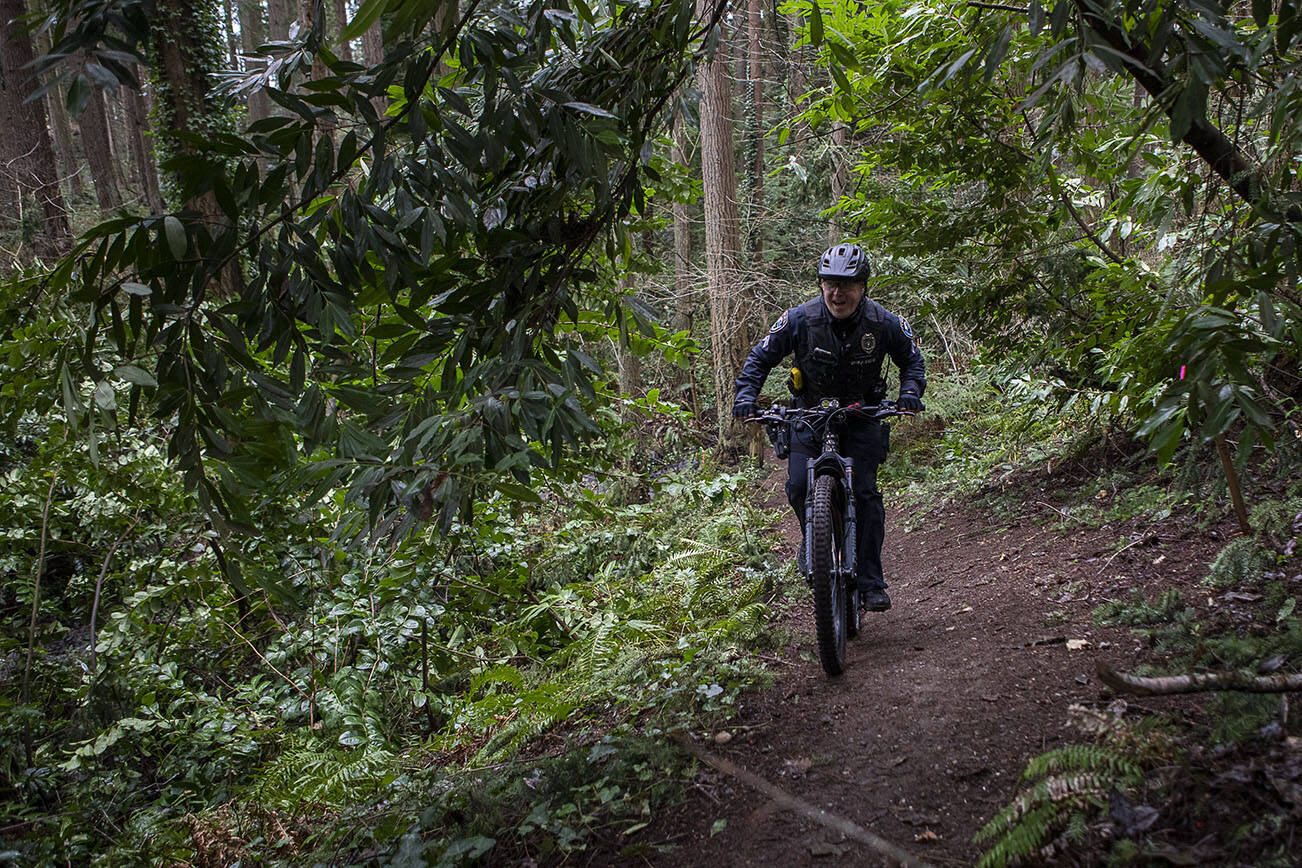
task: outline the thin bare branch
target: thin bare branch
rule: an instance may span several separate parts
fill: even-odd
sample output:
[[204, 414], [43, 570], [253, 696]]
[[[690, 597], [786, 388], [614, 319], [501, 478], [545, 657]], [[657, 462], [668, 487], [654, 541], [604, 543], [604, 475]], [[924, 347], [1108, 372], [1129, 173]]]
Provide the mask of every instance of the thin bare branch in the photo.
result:
[[1276, 693], [1302, 690], [1302, 673], [1284, 673], [1262, 676], [1254, 676], [1235, 671], [1199, 673], [1157, 677], [1142, 677], [1119, 672], [1102, 661], [1097, 661], [1096, 666], [1100, 680], [1115, 691], [1140, 696], [1183, 694], [1216, 691], [1231, 691], [1257, 693]]

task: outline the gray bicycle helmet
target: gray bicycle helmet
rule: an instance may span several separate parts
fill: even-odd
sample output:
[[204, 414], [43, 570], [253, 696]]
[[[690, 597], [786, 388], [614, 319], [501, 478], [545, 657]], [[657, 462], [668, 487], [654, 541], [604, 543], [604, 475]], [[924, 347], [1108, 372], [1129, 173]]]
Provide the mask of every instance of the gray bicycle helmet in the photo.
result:
[[866, 253], [857, 245], [844, 243], [830, 247], [822, 254], [818, 274], [820, 279], [826, 278], [867, 280], [871, 273], [869, 261]]

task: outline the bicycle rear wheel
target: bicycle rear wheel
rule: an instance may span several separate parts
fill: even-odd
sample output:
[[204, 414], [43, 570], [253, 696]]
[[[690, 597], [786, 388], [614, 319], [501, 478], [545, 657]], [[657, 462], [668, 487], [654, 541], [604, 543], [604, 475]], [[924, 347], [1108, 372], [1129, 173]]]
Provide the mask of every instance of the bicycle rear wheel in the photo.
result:
[[808, 539], [810, 570], [813, 585], [816, 635], [820, 661], [827, 675], [836, 676], [844, 671], [847, 625], [846, 606], [848, 599], [842, 569], [844, 558], [844, 506], [841, 486], [834, 476], [820, 476], [815, 481]]

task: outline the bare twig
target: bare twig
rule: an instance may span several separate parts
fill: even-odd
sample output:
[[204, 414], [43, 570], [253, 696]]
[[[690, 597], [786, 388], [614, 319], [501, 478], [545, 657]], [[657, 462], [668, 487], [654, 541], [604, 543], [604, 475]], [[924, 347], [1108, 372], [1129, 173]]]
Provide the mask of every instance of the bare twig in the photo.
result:
[[311, 695], [268, 660], [254, 644], [235, 627], [223, 619], [219, 617], [217, 619], [239, 639], [245, 643], [262, 662], [283, 680], [293, 688], [314, 707], [314, 699]]
[[29, 639], [21, 695], [21, 703], [26, 704], [29, 698], [30, 676], [32, 662], [34, 654], [35, 635], [39, 606], [42, 574], [44, 569], [49, 515], [53, 492], [58, 480], [57, 470], [52, 476], [43, 510], [39, 552], [35, 567], [32, 595], [32, 608], [29, 626]]
[[1240, 486], [1238, 474], [1235, 468], [1224, 434], [1215, 437], [1215, 446], [1224, 471], [1232, 502], [1240, 530], [1244, 535], [1250, 535], [1252, 530], [1248, 517]]
[[1104, 563], [1098, 571], [1099, 575], [1103, 572], [1117, 556], [1135, 546], [1148, 542], [1155, 538], [1155, 534], [1147, 534], [1133, 541], [1112, 554]]
[[[21, 704], [26, 705], [29, 699], [30, 677], [34, 653], [36, 627], [38, 616], [42, 573], [44, 568], [49, 513], [52, 501], [53, 492], [59, 477], [57, 469], [52, 477], [43, 509], [40, 546], [33, 582], [31, 616], [29, 626], [29, 638], [21, 692]], [[31, 762], [32, 747], [30, 723], [24, 726], [24, 741], [29, 763]]]
[[1036, 501], [1037, 504], [1044, 506], [1058, 513], [1064, 517], [1084, 524], [1088, 524], [1084, 520], [1063, 511], [1044, 501]]
[[753, 773], [723, 758], [711, 754], [682, 734], [675, 734], [674, 739], [696, 758], [715, 769], [736, 779], [759, 791], [780, 805], [860, 843], [865, 845], [895, 863], [912, 868], [931, 868], [929, 864], [918, 859], [900, 847], [874, 834], [849, 820], [832, 814], [788, 793]]
[[1102, 661], [1096, 661], [1096, 668], [1101, 681], [1117, 692], [1141, 696], [1182, 694], [1215, 691], [1234, 691], [1256, 693], [1277, 693], [1302, 690], [1302, 673], [1254, 676], [1235, 671], [1199, 673], [1157, 677], [1142, 677], [1119, 672]]
[[1067, 640], [1067, 636], [1050, 636], [1027, 641], [1019, 644], [1001, 646], [1009, 650], [1016, 650], [1034, 647], [1040, 647], [1059, 644], [1064, 644]]
[[933, 312], [930, 316], [932, 321], [941, 340], [946, 353], [950, 360], [952, 369], [957, 376], [958, 368], [953, 354], [949, 347], [949, 343], [944, 333], [940, 323]]
[[91, 673], [94, 674], [97, 670], [96, 636], [98, 607], [100, 602], [102, 587], [112, 558], [117, 549], [138, 523], [139, 519], [138, 512], [129, 527], [123, 531], [111, 546], [103, 561], [102, 565], [95, 587], [89, 625], [89, 648], [91, 660]]

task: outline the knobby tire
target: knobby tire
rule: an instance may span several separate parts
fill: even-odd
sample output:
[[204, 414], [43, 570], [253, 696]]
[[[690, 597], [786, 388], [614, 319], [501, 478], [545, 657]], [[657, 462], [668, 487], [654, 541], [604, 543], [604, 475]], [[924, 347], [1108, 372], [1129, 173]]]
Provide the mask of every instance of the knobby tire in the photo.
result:
[[839, 482], [834, 476], [819, 476], [815, 482], [809, 532], [809, 556], [814, 598], [815, 628], [820, 661], [828, 676], [838, 676], [844, 671], [847, 620], [845, 610], [848, 600], [841, 568], [844, 548], [843, 531], [843, 507]]

